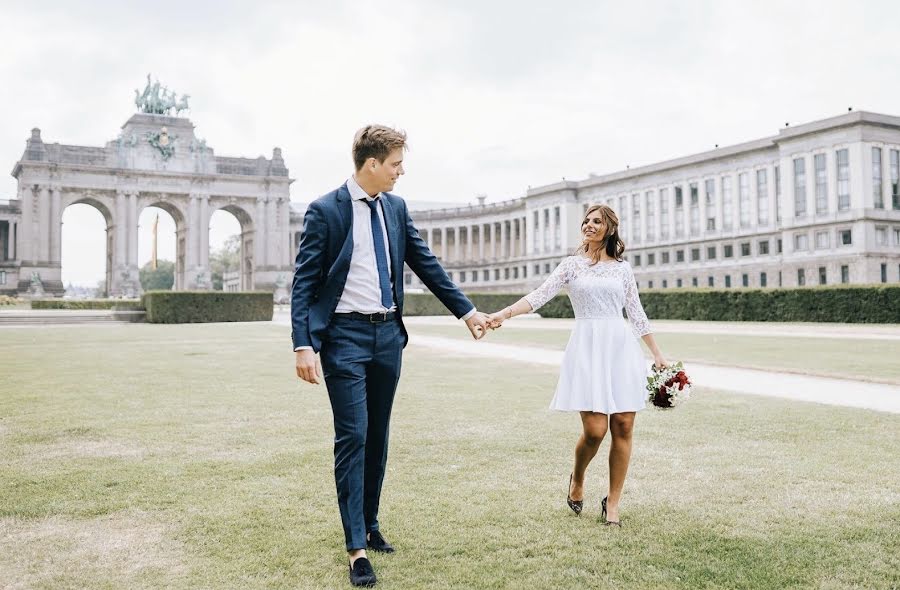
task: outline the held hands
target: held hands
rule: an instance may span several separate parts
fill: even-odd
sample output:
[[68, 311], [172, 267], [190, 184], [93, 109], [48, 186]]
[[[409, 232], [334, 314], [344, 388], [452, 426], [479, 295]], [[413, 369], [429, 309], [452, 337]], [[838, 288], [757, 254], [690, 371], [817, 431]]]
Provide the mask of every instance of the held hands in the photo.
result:
[[487, 331], [491, 327], [487, 315], [481, 312], [477, 312], [468, 319], [465, 322], [475, 340], [479, 340], [486, 335]]

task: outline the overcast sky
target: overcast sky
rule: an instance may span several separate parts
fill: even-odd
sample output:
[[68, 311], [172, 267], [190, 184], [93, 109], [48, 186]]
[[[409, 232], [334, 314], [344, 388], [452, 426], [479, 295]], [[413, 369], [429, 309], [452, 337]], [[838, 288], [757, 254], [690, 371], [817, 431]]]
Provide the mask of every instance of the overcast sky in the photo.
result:
[[[897, 41], [900, 3], [827, 1], [554, 2], [519, 1], [265, 2], [11, 2], [3, 0], [0, 18], [0, 163], [12, 171], [32, 127], [41, 127], [44, 141], [102, 147], [134, 111], [133, 89], [143, 88], [147, 72], [178, 93], [191, 94], [190, 118], [217, 155], [255, 157], [280, 146], [293, 179], [292, 200], [308, 201], [340, 184], [352, 172], [349, 150], [354, 130], [368, 122], [380, 122], [404, 128], [409, 134], [406, 174], [395, 191], [408, 199], [466, 203], [483, 193], [492, 201], [522, 196], [528, 187], [605, 173], [775, 134], [787, 121], [796, 124], [840, 114], [849, 108], [900, 115], [900, 45]], [[103, 275], [101, 234], [98, 255], [65, 255], [73, 239], [91, 240], [98, 230], [74, 209], [66, 212], [64, 275], [81, 283]], [[15, 180], [0, 180], [0, 198], [15, 197]], [[217, 221], [215, 236], [232, 231]]]

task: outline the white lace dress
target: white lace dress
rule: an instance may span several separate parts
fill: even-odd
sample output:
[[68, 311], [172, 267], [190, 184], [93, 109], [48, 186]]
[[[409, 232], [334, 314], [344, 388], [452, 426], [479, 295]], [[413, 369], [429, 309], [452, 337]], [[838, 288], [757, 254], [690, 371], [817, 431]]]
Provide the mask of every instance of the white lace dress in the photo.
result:
[[[584, 256], [576, 255], [564, 259], [544, 283], [525, 297], [536, 311], [566, 286], [574, 310], [576, 321], [563, 357], [557, 389], [550, 408], [563, 411], [589, 411], [607, 414], [636, 411], [644, 408], [647, 367], [638, 338], [651, 332], [649, 322], [640, 302], [636, 283], [630, 264], [626, 261], [604, 261], [593, 265]], [[621, 314], [624, 306], [631, 324], [630, 328]]]

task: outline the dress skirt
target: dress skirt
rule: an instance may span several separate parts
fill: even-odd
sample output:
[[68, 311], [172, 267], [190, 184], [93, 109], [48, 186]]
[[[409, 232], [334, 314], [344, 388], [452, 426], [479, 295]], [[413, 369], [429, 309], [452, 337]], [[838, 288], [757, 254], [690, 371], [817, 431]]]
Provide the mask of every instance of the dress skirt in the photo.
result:
[[577, 319], [564, 353], [556, 393], [550, 405], [551, 409], [563, 411], [588, 411], [609, 414], [638, 411], [645, 408], [648, 367], [639, 343], [628, 324], [621, 318], [585, 318]]

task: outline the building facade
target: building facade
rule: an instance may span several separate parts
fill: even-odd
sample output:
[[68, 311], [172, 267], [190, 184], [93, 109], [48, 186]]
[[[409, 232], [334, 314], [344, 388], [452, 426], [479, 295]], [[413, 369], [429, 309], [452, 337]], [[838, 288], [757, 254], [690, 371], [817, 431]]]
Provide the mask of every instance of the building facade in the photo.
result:
[[[457, 283], [467, 291], [526, 292], [545, 280], [562, 258], [573, 253], [580, 243], [580, 221], [590, 204], [607, 204], [617, 212], [627, 254], [640, 288], [731, 287], [782, 287], [900, 282], [900, 118], [867, 112], [849, 112], [844, 115], [780, 130], [777, 134], [762, 139], [634, 169], [531, 189], [521, 198], [489, 204], [482, 199], [474, 206], [412, 212], [416, 227]], [[405, 282], [409, 288], [423, 287], [407, 268]], [[302, 227], [292, 225], [296, 247]]]

